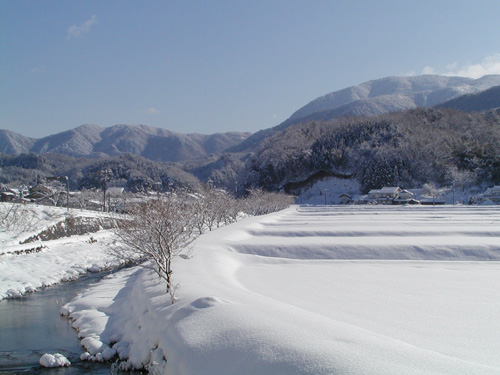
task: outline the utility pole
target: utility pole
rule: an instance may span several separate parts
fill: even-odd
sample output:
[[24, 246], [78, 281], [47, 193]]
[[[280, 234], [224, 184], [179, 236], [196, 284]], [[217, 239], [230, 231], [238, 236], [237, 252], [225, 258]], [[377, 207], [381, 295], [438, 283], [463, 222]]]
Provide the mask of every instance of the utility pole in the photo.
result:
[[107, 182], [111, 174], [111, 171], [108, 169], [102, 169], [100, 172], [101, 181], [103, 190], [103, 212], [106, 212], [106, 198], [107, 186]]
[[64, 176], [65, 180], [66, 180], [67, 196], [67, 211], [69, 211], [69, 178], [68, 176]]

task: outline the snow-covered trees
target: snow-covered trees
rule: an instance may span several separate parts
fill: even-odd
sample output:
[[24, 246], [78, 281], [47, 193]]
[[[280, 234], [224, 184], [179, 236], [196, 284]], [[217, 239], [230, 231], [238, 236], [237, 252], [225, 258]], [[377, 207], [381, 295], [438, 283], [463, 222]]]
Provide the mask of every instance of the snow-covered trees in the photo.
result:
[[292, 196], [286, 194], [273, 192], [265, 192], [256, 188], [255, 190], [251, 190], [249, 196], [245, 200], [245, 212], [251, 215], [263, 215], [274, 212], [282, 210], [290, 206], [295, 203], [295, 198]]
[[161, 279], [165, 280], [167, 285], [166, 290], [174, 301], [176, 288], [172, 279], [172, 262], [175, 257], [189, 252], [189, 245], [204, 231], [235, 222], [240, 212], [252, 215], [262, 215], [283, 209], [294, 203], [294, 198], [285, 194], [264, 192], [255, 190], [251, 192], [247, 198], [238, 200], [224, 190], [207, 187], [201, 192], [195, 194], [180, 190], [128, 205], [126, 209], [127, 215], [116, 216], [117, 235], [126, 246], [116, 247], [113, 252], [126, 260], [143, 259], [150, 261], [144, 265], [153, 269]]
[[356, 177], [364, 192], [387, 185], [398, 185], [405, 188], [421, 186], [429, 181], [441, 186], [451, 185], [466, 178], [468, 184], [500, 184], [500, 110], [473, 114], [442, 109], [418, 109], [400, 112], [365, 118], [346, 118], [323, 122], [311, 122], [298, 124], [276, 134], [262, 145], [247, 163], [248, 176], [247, 187], [278, 191], [290, 182], [304, 181], [310, 176], [322, 171], [338, 173], [348, 173]]
[[166, 281], [166, 290], [171, 296], [174, 302], [176, 289], [172, 279], [172, 262], [175, 257], [186, 251], [188, 246], [196, 237], [193, 217], [190, 212], [191, 207], [183, 193], [173, 193], [131, 205], [128, 209], [128, 217], [117, 220], [117, 235], [127, 246], [119, 249], [120, 255], [129, 259], [138, 257], [147, 259], [151, 263], [145, 263], [157, 273], [159, 277]]
[[24, 232], [28, 230], [32, 225], [35, 219], [29, 211], [28, 206], [22, 204], [16, 203], [0, 203], [0, 231], [8, 231], [16, 234]]
[[238, 213], [240, 212], [240, 205], [238, 200], [231, 194], [224, 190], [207, 186], [205, 186], [201, 192], [191, 195], [191, 211], [196, 224], [195, 225], [200, 234], [208, 230], [210, 231], [221, 225], [226, 225], [236, 221]]

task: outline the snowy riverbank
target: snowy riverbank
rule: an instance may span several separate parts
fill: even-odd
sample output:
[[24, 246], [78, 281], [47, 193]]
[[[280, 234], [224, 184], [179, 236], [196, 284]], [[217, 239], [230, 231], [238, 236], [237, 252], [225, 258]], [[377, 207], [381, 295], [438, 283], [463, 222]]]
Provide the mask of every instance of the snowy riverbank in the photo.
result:
[[82, 235], [74, 235], [46, 241], [37, 240], [33, 242], [20, 244], [26, 240], [56, 227], [61, 227], [70, 219], [76, 218], [89, 221], [97, 221], [102, 217], [102, 213], [90, 211], [76, 210], [68, 210], [62, 208], [32, 205], [13, 205], [9, 203], [0, 203], [2, 211], [17, 209], [16, 220], [0, 227], [0, 301], [5, 298], [15, 298], [34, 291], [40, 288], [75, 279], [87, 272], [97, 272], [107, 269], [116, 268], [125, 263], [108, 251], [115, 241], [112, 231], [106, 230], [101, 230], [96, 233], [90, 233]]
[[275, 214], [245, 219], [240, 222], [204, 235], [195, 242], [191, 259], [175, 259], [174, 278], [181, 286], [176, 304], [172, 305], [157, 277], [144, 268], [131, 268], [110, 276], [63, 308], [62, 312], [70, 314], [91, 356], [111, 357], [116, 351], [128, 367], [152, 366], [153, 370], [167, 370], [169, 374], [365, 374], [500, 374], [500, 337], [496, 329], [500, 324], [500, 302], [497, 295], [500, 282], [500, 210], [496, 207], [296, 207]]

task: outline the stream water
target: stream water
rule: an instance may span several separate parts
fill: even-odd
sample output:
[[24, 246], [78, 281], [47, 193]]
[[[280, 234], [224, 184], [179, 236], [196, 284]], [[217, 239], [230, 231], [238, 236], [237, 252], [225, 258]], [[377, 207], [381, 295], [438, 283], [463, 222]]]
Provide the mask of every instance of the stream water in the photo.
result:
[[[74, 298], [76, 294], [99, 280], [108, 273], [99, 273], [85, 275], [77, 281], [64, 283], [30, 294], [20, 299], [4, 300], [0, 302], [0, 374], [36, 374], [53, 375], [110, 374], [111, 363], [94, 363], [80, 360], [79, 358], [83, 350], [78, 340], [76, 331], [71, 327], [71, 321], [59, 315], [60, 307]], [[40, 357], [46, 353], [60, 353], [70, 360], [71, 367], [43, 369], [39, 364]]]

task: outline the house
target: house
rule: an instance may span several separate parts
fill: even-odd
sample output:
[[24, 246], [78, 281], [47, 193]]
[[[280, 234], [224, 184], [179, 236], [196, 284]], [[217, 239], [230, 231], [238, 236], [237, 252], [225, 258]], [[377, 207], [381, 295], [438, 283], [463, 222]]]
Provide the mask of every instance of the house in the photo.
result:
[[41, 184], [39, 184], [29, 189], [29, 195], [25, 197], [32, 200], [40, 199], [45, 197], [53, 193], [52, 189]]
[[402, 190], [398, 193], [396, 198], [392, 200], [392, 204], [394, 205], [413, 204], [419, 204], [421, 203], [417, 200], [413, 198], [414, 195], [415, 194], [407, 190]]
[[445, 203], [445, 201], [443, 200], [437, 200], [434, 198], [424, 198], [420, 199], [420, 204], [423, 205], [444, 205]]
[[10, 191], [2, 191], [0, 194], [0, 200], [1, 202], [5, 202], [12, 201], [17, 195], [14, 193]]
[[368, 194], [369, 200], [375, 201], [376, 203], [383, 204], [391, 204], [393, 200], [398, 198], [398, 194], [402, 191], [400, 187], [384, 187], [380, 189], [374, 189], [370, 190]]
[[119, 196], [123, 195], [123, 194], [125, 190], [123, 187], [109, 187], [107, 190], [107, 195], [112, 196]]
[[483, 197], [495, 203], [500, 203], [500, 186], [494, 186], [490, 188], [489, 188], [483, 193]]
[[380, 189], [374, 189], [370, 190], [368, 194], [371, 199], [395, 199], [401, 191], [401, 188], [397, 187], [384, 187]]
[[340, 195], [339, 196], [339, 204], [348, 204], [352, 203], [352, 196], [348, 194], [344, 193]]
[[15, 198], [19, 196], [19, 192], [18, 190], [9, 188], [4, 185], [0, 184], [0, 201], [2, 202], [6, 202], [14, 200]]
[[422, 203], [418, 200], [411, 198], [409, 199], [396, 199], [392, 200], [392, 204], [395, 205], [403, 205], [407, 204], [414, 205], [420, 204]]
[[380, 204], [418, 204], [419, 202], [413, 198], [414, 194], [407, 190], [403, 190], [399, 187], [384, 187], [380, 189], [374, 189], [370, 190], [368, 194], [368, 198], [365, 198], [366, 203], [372, 202]]
[[397, 195], [397, 199], [402, 200], [408, 200], [412, 199], [414, 194], [411, 192], [407, 190], [401, 190]]

